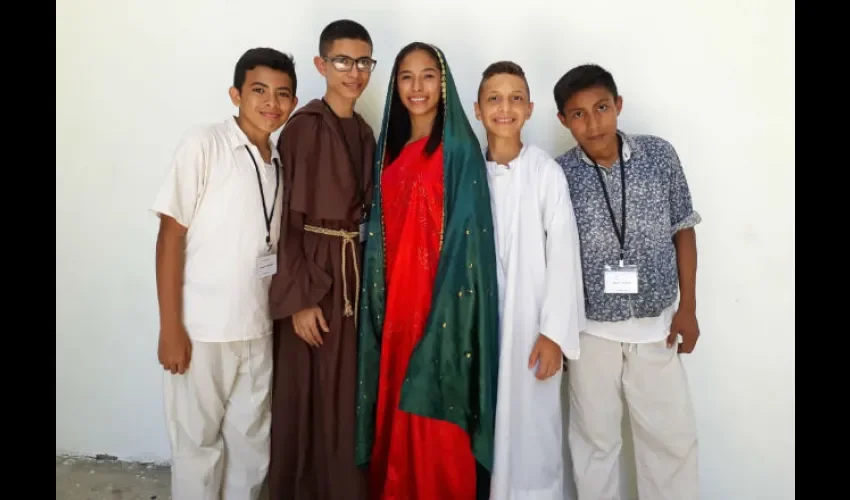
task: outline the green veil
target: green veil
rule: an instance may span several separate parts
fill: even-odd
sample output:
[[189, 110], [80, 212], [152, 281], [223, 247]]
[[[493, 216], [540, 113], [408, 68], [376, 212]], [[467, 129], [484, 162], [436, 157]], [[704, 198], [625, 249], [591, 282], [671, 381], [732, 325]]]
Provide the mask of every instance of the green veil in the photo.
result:
[[[438, 48], [431, 46], [437, 53], [442, 71], [442, 93], [444, 109], [443, 147], [444, 175], [444, 205], [442, 242], [431, 307], [423, 336], [413, 352], [401, 393], [399, 407], [406, 412], [451, 422], [466, 430], [471, 439], [472, 449], [479, 466], [491, 472], [493, 460], [498, 359], [498, 295], [494, 235], [486, 168], [479, 143], [466, 116], [445, 58]], [[358, 346], [358, 388], [356, 404], [356, 461], [360, 466], [370, 462], [374, 435], [380, 359], [381, 339], [386, 301], [383, 219], [380, 183], [385, 154], [395, 76], [391, 74], [374, 168], [374, 195], [368, 225], [368, 237], [365, 249]]]

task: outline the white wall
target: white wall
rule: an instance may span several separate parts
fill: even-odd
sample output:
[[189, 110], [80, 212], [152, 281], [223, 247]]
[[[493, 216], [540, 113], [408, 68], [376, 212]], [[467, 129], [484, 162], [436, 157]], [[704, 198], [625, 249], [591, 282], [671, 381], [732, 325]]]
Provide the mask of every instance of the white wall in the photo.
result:
[[295, 54], [302, 103], [321, 94], [323, 85], [311, 62], [321, 28], [334, 18], [351, 17], [364, 23], [373, 35], [378, 68], [358, 107], [377, 130], [394, 53], [414, 38], [436, 43], [446, 52], [470, 115], [481, 70], [495, 59], [514, 59], [526, 68], [537, 109], [525, 136], [555, 155], [574, 143], [556, 121], [551, 88], [559, 76], [573, 65], [594, 60], [612, 70], [625, 100], [620, 126], [629, 132], [658, 134], [670, 140], [680, 152], [703, 223], [699, 228], [698, 314], [703, 335], [695, 353], [686, 358], [698, 418], [703, 499], [792, 499], [795, 482], [795, 251], [794, 138], [795, 76], [794, 2], [790, 0], [687, 2], [676, 0], [549, 2], [534, 0], [507, 3], [434, 0], [393, 7], [379, 1], [65, 0], [57, 4], [57, 424], [57, 452], [108, 453], [131, 459], [167, 459], [168, 447], [163, 425], [160, 369], [156, 361], [157, 319], [154, 268], [155, 218], [147, 212], [181, 133], [194, 124], [221, 120], [234, 110], [226, 96], [236, 58], [248, 47], [267, 45]]

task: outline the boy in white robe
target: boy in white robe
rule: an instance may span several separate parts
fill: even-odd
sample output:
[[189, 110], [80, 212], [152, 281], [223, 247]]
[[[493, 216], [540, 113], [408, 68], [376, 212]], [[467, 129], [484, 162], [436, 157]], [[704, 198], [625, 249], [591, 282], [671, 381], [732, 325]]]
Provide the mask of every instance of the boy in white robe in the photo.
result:
[[491, 483], [491, 500], [564, 500], [563, 426], [561, 394], [562, 358], [579, 359], [579, 333], [584, 326], [585, 314], [578, 235], [566, 178], [558, 164], [538, 147], [522, 144], [521, 129], [532, 112], [528, 85], [523, 70], [513, 62], [496, 62], [484, 71], [475, 108], [476, 117], [486, 128], [488, 143], [485, 151], [494, 220], [499, 287], [500, 349], [494, 468]]

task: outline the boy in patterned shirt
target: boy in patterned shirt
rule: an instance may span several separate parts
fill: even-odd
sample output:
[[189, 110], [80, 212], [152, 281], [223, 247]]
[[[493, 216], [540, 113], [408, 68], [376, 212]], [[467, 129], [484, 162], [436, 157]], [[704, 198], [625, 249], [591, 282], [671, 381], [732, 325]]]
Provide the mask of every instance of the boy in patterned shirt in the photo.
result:
[[689, 188], [676, 151], [669, 142], [651, 135], [627, 135], [618, 129], [617, 120], [623, 104], [611, 73], [596, 65], [581, 65], [567, 72], [553, 88], [559, 119], [579, 144], [556, 159], [567, 177], [579, 233], [588, 325], [580, 337], [581, 358], [568, 361], [570, 396], [569, 440], [579, 500], [599, 500], [621, 498], [619, 465], [623, 393], [631, 416], [640, 498], [690, 500], [698, 497], [697, 434], [687, 380], [679, 354], [692, 352], [699, 334], [696, 312], [695, 287], [697, 256], [694, 226], [701, 220], [693, 208]]

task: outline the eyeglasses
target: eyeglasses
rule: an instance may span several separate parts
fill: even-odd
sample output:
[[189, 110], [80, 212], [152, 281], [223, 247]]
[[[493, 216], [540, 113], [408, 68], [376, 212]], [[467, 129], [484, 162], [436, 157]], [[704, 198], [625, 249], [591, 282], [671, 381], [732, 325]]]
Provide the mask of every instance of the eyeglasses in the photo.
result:
[[332, 63], [335, 69], [340, 72], [349, 72], [355, 63], [356, 63], [358, 71], [370, 73], [374, 70], [377, 62], [369, 57], [363, 57], [356, 60], [347, 56], [337, 56], [332, 58], [324, 57], [323, 59]]

